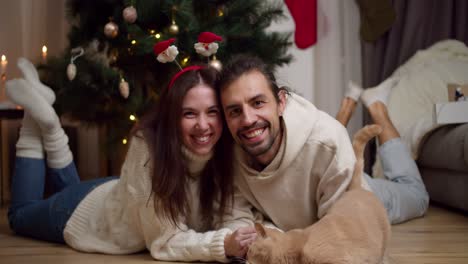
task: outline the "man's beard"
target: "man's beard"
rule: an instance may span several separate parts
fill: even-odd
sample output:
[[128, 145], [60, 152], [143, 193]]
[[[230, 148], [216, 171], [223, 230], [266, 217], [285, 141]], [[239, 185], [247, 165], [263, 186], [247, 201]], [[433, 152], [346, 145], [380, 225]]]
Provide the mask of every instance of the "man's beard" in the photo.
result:
[[246, 130], [250, 130], [256, 128], [264, 128], [265, 130], [269, 129], [269, 137], [262, 141], [257, 143], [258, 144], [250, 145], [243, 144], [242, 145], [243, 141], [239, 142], [241, 143], [240, 145], [243, 150], [250, 155], [254, 157], [260, 156], [266, 153], [270, 150], [279, 134], [278, 132], [274, 135], [271, 134], [271, 124], [267, 121], [260, 121], [262, 122], [257, 122], [251, 126], [249, 127], [244, 128], [237, 133], [238, 137], [240, 138], [244, 137], [240, 134]]

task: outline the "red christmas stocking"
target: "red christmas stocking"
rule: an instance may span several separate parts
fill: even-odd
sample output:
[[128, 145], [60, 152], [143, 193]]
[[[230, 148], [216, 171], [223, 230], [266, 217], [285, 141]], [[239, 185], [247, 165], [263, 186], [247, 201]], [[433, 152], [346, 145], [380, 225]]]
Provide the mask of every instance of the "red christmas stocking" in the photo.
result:
[[295, 42], [297, 47], [301, 49], [305, 49], [311, 46], [316, 43], [317, 39], [317, 0], [284, 0], [295, 22]]

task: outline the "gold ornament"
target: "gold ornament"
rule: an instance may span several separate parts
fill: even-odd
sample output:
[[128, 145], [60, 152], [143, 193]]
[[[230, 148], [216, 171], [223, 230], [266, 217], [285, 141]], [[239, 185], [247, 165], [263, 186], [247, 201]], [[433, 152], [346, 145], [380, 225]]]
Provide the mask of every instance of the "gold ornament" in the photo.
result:
[[225, 14], [225, 10], [224, 6], [220, 6], [217, 10], [217, 16], [219, 17], [223, 17]]
[[221, 71], [223, 66], [221, 62], [222, 61], [217, 60], [215, 55], [214, 57], [213, 55], [213, 59], [209, 62], [209, 65], [219, 71]]
[[135, 22], [138, 16], [137, 15], [137, 10], [132, 6], [128, 6], [123, 10], [122, 15], [125, 21], [131, 24]]
[[120, 83], [119, 85], [119, 89], [120, 93], [123, 98], [127, 99], [129, 95], [129, 86], [128, 82], [126, 82], [124, 78], [122, 78]]
[[169, 33], [173, 35], [177, 35], [179, 32], [179, 28], [177, 24], [175, 22], [174, 20], [169, 28]]
[[112, 39], [113, 38], [117, 37], [119, 30], [118, 25], [115, 23], [111, 21], [104, 26], [104, 32], [105, 36]]

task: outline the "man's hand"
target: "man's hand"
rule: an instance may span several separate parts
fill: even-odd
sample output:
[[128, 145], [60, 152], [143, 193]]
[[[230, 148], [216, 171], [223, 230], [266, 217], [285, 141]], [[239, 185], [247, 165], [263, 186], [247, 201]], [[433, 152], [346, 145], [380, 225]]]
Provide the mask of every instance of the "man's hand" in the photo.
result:
[[232, 234], [226, 236], [224, 240], [224, 247], [226, 256], [233, 257], [243, 257], [246, 255], [248, 248], [255, 240], [257, 235], [256, 231], [254, 227], [243, 227], [238, 229]]

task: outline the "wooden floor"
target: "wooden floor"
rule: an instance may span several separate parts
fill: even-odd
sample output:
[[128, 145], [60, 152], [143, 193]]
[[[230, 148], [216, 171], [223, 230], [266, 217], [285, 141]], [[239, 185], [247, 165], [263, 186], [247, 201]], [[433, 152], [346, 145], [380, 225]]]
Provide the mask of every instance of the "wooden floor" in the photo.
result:
[[[390, 263], [433, 264], [468, 264], [468, 217], [459, 213], [455, 213], [442, 208], [431, 206], [426, 217], [418, 219], [392, 227], [392, 240], [390, 248]], [[6, 209], [0, 209], [0, 262], [13, 264], [28, 263], [70, 264], [77, 263], [114, 263], [118, 264], [135, 263], [168, 263], [166, 262], [154, 262], [148, 253], [122, 256], [113, 256], [97, 254], [87, 254], [77, 252], [64, 245], [51, 244], [16, 236], [9, 230], [6, 218]]]

